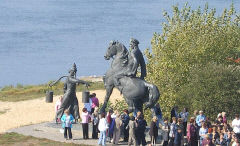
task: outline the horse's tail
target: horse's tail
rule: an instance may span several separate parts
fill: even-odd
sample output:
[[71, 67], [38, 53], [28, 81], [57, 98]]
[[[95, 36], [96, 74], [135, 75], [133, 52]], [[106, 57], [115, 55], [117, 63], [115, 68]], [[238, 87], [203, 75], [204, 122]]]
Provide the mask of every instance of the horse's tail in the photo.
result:
[[152, 85], [154, 84], [145, 83], [145, 85], [148, 89], [149, 96], [148, 97], [149, 100], [148, 101], [146, 104], [146, 108], [151, 108], [156, 104], [159, 99], [160, 95], [160, 93], [157, 87], [158, 86]]

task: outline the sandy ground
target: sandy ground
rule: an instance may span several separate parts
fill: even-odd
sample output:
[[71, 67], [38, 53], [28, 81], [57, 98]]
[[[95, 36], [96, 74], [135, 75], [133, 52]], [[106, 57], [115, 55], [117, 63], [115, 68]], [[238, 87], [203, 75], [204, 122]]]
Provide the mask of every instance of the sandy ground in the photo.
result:
[[[54, 109], [55, 103], [59, 97], [60, 96], [54, 96], [53, 101], [53, 103], [46, 103], [45, 101], [45, 97], [44, 97], [37, 99], [25, 101], [17, 102], [0, 102], [0, 111], [6, 111], [6, 113], [2, 114], [0, 114], [0, 133], [3, 133], [10, 129], [20, 127], [26, 125], [41, 123], [42, 122], [53, 121], [54, 117], [55, 117], [55, 113]], [[105, 94], [105, 90], [94, 90], [96, 91], [91, 91], [91, 93], [96, 93], [100, 103], [103, 103]], [[118, 90], [116, 89], [115, 89], [112, 94], [110, 100], [113, 104], [116, 99], [123, 99]], [[79, 107], [80, 111], [83, 107], [82, 100], [82, 92], [78, 92], [77, 95], [79, 103]]]

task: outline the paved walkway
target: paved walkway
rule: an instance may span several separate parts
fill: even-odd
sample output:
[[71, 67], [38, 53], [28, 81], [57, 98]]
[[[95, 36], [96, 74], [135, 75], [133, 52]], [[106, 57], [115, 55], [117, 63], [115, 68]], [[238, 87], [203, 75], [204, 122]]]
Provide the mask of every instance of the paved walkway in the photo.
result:
[[[62, 124], [56, 124], [53, 122], [44, 122], [46, 123], [37, 124], [33, 125], [25, 126], [18, 128], [9, 130], [6, 132], [13, 132], [21, 134], [28, 136], [31, 136], [40, 138], [44, 138], [56, 141], [63, 142], [69, 142], [77, 144], [83, 144], [96, 146], [98, 141], [98, 140], [93, 139], [85, 140], [82, 137], [82, 128], [81, 124], [74, 124], [72, 129], [73, 139], [74, 140], [65, 140], [62, 133], [60, 133], [61, 125]], [[91, 134], [92, 128], [90, 124], [89, 125], [89, 138], [91, 138], [92, 132]], [[120, 141], [119, 145], [120, 145], [124, 146], [128, 144], [125, 141], [125, 143]], [[112, 146], [112, 144], [108, 143], [107, 142], [107, 146]], [[147, 135], [146, 140], [150, 141], [149, 140], [149, 137]], [[160, 146], [160, 144], [156, 145], [159, 146]]]

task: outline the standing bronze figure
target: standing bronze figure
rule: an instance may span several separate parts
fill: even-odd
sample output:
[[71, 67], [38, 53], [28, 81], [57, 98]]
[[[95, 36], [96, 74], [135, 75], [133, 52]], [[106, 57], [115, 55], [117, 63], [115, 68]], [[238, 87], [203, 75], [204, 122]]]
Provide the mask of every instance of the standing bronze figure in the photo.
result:
[[[111, 41], [106, 53], [104, 57], [108, 60], [113, 57], [113, 60], [110, 68], [107, 72], [103, 78], [106, 90], [106, 94], [103, 106], [102, 107], [101, 112], [104, 112], [114, 87], [117, 87], [123, 95], [124, 98], [128, 105], [129, 112], [138, 111], [142, 111], [144, 102], [146, 104], [146, 108], [152, 108], [157, 102], [159, 98], [160, 94], [158, 89], [158, 87], [143, 80], [146, 75], [146, 68], [144, 59], [142, 54], [138, 47], [139, 42], [135, 39], [131, 39], [130, 42], [131, 51], [130, 54], [124, 45], [120, 43], [115, 41]], [[140, 64], [141, 68], [141, 78], [136, 77], [137, 69]]]
[[59, 79], [53, 83], [48, 86], [52, 86], [61, 80], [61, 78], [66, 77], [67, 77], [65, 82], [64, 85], [64, 93], [61, 105], [56, 114], [56, 119], [60, 119], [62, 116], [65, 109], [69, 109], [70, 113], [74, 116], [75, 120], [77, 120], [80, 118], [79, 111], [79, 107], [78, 100], [76, 94], [76, 84], [85, 84], [86, 86], [90, 86], [89, 85], [87, 82], [80, 80], [76, 78], [76, 74], [77, 70], [76, 65], [74, 62], [73, 68], [69, 70], [69, 76], [64, 76]]

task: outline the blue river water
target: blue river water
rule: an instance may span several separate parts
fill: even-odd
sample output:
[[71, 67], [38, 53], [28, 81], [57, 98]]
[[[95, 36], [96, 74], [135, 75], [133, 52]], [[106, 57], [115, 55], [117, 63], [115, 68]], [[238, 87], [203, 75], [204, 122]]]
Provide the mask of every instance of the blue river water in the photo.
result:
[[60, 0], [2, 0], [0, 3], [0, 87], [7, 85], [15, 85], [18, 83], [25, 84], [39, 84], [48, 82], [50, 80], [54, 80], [62, 75], [66, 75], [74, 62], [75, 62], [78, 68], [77, 76], [103, 75], [110, 65], [110, 61], [103, 60], [104, 55], [110, 40], [117, 40], [125, 44], [127, 48], [129, 45], [129, 39], [132, 37], [137, 38], [140, 42], [139, 46], [141, 50], [151, 47], [151, 39], [154, 32], [161, 32], [161, 23], [165, 21], [162, 14], [163, 10], [171, 12], [172, 5], [177, 5], [182, 6], [187, 2], [192, 8], [196, 8], [200, 6], [203, 8], [207, 1], [210, 8], [216, 8], [219, 14], [233, 2], [236, 8], [240, 8], [240, 0], [146, 0]]

